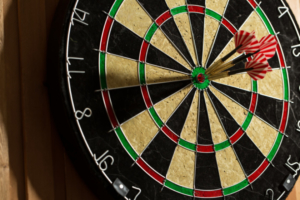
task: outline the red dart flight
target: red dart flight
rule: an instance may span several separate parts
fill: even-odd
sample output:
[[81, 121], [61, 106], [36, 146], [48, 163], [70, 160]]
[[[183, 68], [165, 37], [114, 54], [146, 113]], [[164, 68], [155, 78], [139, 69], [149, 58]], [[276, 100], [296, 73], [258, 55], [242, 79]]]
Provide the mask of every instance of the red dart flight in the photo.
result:
[[264, 78], [267, 72], [273, 71], [272, 70], [272, 69], [269, 65], [267, 61], [265, 63], [265, 59], [263, 54], [258, 54], [260, 55], [256, 55], [256, 59], [254, 56], [254, 59], [251, 61], [246, 63], [245, 65], [245, 69], [251, 69], [252, 67], [252, 70], [248, 71], [247, 72], [250, 77], [255, 80], [259, 80]]
[[267, 68], [268, 72], [272, 71], [272, 69], [269, 64], [267, 60], [267, 59], [264, 54], [260, 53], [259, 53], [255, 55], [253, 59], [253, 61], [259, 62], [267, 65], [268, 66]]
[[240, 46], [242, 46], [236, 51], [239, 53], [244, 53], [242, 52], [249, 53], [253, 53], [260, 49], [260, 44], [257, 40], [254, 32], [250, 33], [242, 30], [238, 32], [237, 32], [234, 37], [235, 43], [236, 48]]
[[274, 35], [268, 34], [270, 35], [265, 36], [259, 41], [260, 45], [260, 53], [264, 54], [266, 58], [267, 59], [268, 59], [272, 58], [275, 54], [276, 49], [277, 45], [276, 37]]

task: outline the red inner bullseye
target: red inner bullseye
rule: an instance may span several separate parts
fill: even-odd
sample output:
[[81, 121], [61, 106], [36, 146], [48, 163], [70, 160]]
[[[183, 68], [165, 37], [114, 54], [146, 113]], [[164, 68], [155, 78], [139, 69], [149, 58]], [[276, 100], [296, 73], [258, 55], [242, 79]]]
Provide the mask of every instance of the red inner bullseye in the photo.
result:
[[199, 83], [203, 83], [205, 80], [205, 76], [202, 74], [198, 74], [197, 79]]

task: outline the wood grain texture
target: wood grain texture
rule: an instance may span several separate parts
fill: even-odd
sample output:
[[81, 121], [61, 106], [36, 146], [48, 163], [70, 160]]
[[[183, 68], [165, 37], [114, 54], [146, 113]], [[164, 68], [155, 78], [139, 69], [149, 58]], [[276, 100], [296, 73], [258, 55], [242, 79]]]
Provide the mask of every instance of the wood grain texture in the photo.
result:
[[[0, 98], [0, 178], [0, 196], [6, 199], [9, 199], [9, 182], [10, 184], [9, 175], [9, 164], [8, 141], [6, 129], [6, 115], [7, 109], [5, 98]], [[4, 57], [3, 53], [4, 43], [4, 25], [3, 4], [3, 0], [0, 0], [0, 53], [1, 51], [0, 58], [0, 66], [4, 66]], [[0, 67], [0, 96], [3, 97], [5, 96], [5, 69], [4, 67]]]
[[9, 155], [8, 160], [9, 162], [6, 170], [9, 174], [9, 183], [5, 184], [4, 188], [9, 186], [8, 197], [10, 199], [25, 199], [24, 171], [23, 142], [22, 131], [21, 104], [20, 76], [19, 49], [19, 42], [18, 37], [19, 33], [18, 22], [18, 9], [16, 0], [3, 0], [1, 3], [2, 11], [0, 11], [3, 18], [0, 21], [5, 23], [1, 25], [0, 32], [2, 32], [0, 55], [2, 57], [0, 73], [1, 79], [0, 88], [4, 92], [0, 94], [1, 100], [3, 106], [0, 111], [2, 115], [4, 124], [5, 124], [3, 132], [6, 136], [8, 148], [7, 151]]
[[67, 183], [66, 181], [66, 200], [95, 200], [97, 199], [95, 196], [89, 189], [83, 181], [81, 181], [81, 179], [78, 174], [75, 170], [71, 162], [66, 154], [65, 155], [65, 170]]
[[[78, 200], [87, 199], [92, 200], [97, 199], [81, 179], [75, 170], [69, 159], [65, 154], [64, 148], [58, 135], [50, 115], [46, 81], [46, 48], [52, 20], [58, 3], [66, 0], [0, 0], [0, 199], [9, 200], [37, 200], [41, 199], [58, 200]], [[300, 0], [287, 0], [299, 22], [300, 19]], [[287, 200], [300, 200], [300, 181], [298, 181]]]
[[54, 187], [53, 162], [52, 157], [50, 113], [48, 100], [47, 89], [44, 85], [46, 72], [46, 50], [47, 40], [46, 5], [45, 0], [32, 0], [24, 1], [18, 0], [19, 10], [19, 26], [20, 32], [19, 36], [20, 40], [20, 56], [22, 100], [22, 109], [23, 129], [25, 168], [25, 176], [27, 199], [54, 199]]

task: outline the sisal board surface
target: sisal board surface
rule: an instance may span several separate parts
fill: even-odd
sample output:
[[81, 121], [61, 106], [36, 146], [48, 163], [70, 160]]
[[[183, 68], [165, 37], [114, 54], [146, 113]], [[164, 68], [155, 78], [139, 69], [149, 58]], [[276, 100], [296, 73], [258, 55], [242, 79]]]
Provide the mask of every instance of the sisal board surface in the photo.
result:
[[194, 183], [195, 159], [195, 152], [185, 149], [179, 146], [176, 147], [174, 154], [167, 175], [167, 179], [179, 185], [190, 188], [193, 188]]
[[207, 109], [210, 126], [212, 137], [214, 144], [217, 144], [225, 141], [226, 139], [227, 141], [227, 137], [217, 115], [211, 102], [207, 94], [207, 92], [205, 92], [204, 95]]
[[147, 84], [156, 83], [160, 83], [172, 81], [183, 80], [187, 80], [191, 78], [188, 75], [179, 73], [177, 72], [162, 68], [158, 67], [148, 64], [145, 65], [146, 71], [146, 80]]
[[[118, 21], [126, 27], [133, 31], [134, 32], [138, 35], [143, 38], [145, 35], [149, 27], [151, 26], [152, 22], [151, 18], [148, 15], [143, 9], [137, 2], [136, 0], [125, 0], [122, 4], [115, 18]], [[130, 10], [130, 12], [127, 11]], [[134, 19], [136, 20], [131, 20]]]
[[224, 106], [231, 115], [240, 126], [244, 123], [246, 116], [247, 118], [248, 111], [246, 110], [242, 107], [224, 95], [214, 88], [212, 86], [210, 89]]
[[[265, 156], [267, 156], [272, 148], [277, 136], [278, 131], [266, 124], [255, 116], [253, 116], [252, 120], [246, 132], [247, 134], [250, 138], [256, 145]], [[262, 133], [269, 133], [267, 134], [260, 134]]]
[[159, 130], [155, 123], [152, 119], [148, 111], [147, 110], [138, 115], [121, 125], [122, 130], [129, 142], [139, 155], [145, 149], [149, 143]]
[[196, 91], [193, 101], [185, 123], [180, 136], [181, 136], [181, 138], [189, 142], [193, 143], [197, 143], [197, 131], [198, 125], [197, 127], [198, 119], [199, 101], [199, 93], [200, 92]]
[[189, 17], [187, 13], [181, 13], [183, 14], [175, 15], [174, 18], [175, 22], [177, 25], [183, 39], [192, 57], [194, 62], [198, 65], [197, 62], [196, 53], [192, 34], [192, 30], [190, 24]]
[[284, 97], [284, 88], [283, 84], [282, 71], [278, 69], [274, 69], [271, 73], [267, 73], [264, 79], [258, 81], [258, 93], [268, 96], [273, 97], [280, 99], [283, 99]]
[[119, 88], [131, 86], [138, 86], [139, 84], [138, 69], [138, 62], [118, 56], [113, 55], [109, 54], [106, 54], [106, 61], [107, 59], [106, 66], [106, 75], [107, 85], [108, 89], [117, 88]]
[[186, 96], [191, 90], [193, 86], [191, 85], [182, 89], [176, 93], [170, 96], [154, 105], [154, 107], [157, 113], [160, 117], [163, 122], [166, 122], [175, 110], [180, 104]]
[[236, 184], [240, 182], [246, 178], [233, 150], [231, 146], [221, 151], [216, 152], [216, 158], [218, 166], [221, 182], [222, 187], [228, 187]]
[[151, 44], [152, 44], [166, 54], [181, 64], [188, 69], [191, 70], [191, 68], [181, 55], [160, 29], [157, 29], [157, 30], [151, 39]]

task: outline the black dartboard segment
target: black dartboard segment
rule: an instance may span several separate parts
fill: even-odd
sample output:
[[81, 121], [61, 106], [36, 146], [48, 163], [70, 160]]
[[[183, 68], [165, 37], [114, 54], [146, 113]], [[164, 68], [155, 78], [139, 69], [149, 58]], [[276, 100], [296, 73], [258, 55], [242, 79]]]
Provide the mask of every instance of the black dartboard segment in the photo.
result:
[[159, 132], [150, 145], [146, 148], [145, 152], [143, 152], [142, 157], [146, 162], [150, 164], [153, 168], [155, 170], [159, 173], [164, 176], [166, 176], [174, 151], [176, 147], [176, 144], [170, 140], [169, 139], [163, 132]]
[[197, 58], [200, 65], [204, 65], [200, 62], [202, 62], [203, 46], [204, 26], [204, 14], [202, 15], [195, 13], [190, 13], [189, 16], [191, 23], [191, 27], [194, 38], [195, 43], [195, 47], [197, 54]]
[[[235, 29], [240, 29], [240, 28], [244, 23], [252, 12], [253, 12], [253, 8], [249, 2], [245, 1], [238, 1], [230, 0], [229, 4], [225, 12], [224, 17], [229, 21], [237, 28]], [[243, 12], [240, 12], [240, 10], [243, 10]]]
[[[262, 0], [260, 4], [253, 0], [189, 0], [185, 1], [169, 0], [102, 0], [98, 1], [86, 0], [70, 0], [58, 10], [49, 50], [49, 73], [51, 106], [56, 123], [68, 152], [86, 182], [100, 199], [105, 195], [100, 188], [104, 186], [109, 193], [107, 199], [157, 199], [161, 200], [226, 199], [267, 199], [266, 190], [273, 189], [276, 200], [284, 191], [283, 200], [290, 191], [290, 187], [281, 185], [289, 175], [295, 175], [286, 164], [300, 161], [300, 135], [298, 129], [300, 97], [299, 99], [300, 71], [297, 65], [299, 61], [299, 29], [292, 14], [285, 1], [272, 1]], [[268, 61], [272, 69], [263, 80], [254, 81], [245, 73], [212, 81], [207, 80], [205, 72], [214, 62], [234, 48], [233, 37], [238, 30], [255, 31], [257, 39], [269, 34], [275, 35], [278, 42], [275, 56]], [[231, 69], [244, 69], [246, 59]]]
[[170, 57], [162, 52], [158, 49], [151, 45], [150, 46], [147, 53], [147, 63], [154, 65], [161, 66], [168, 69], [185, 73], [190, 73], [190, 70], [183, 66], [175, 60]]
[[226, 108], [222, 104], [210, 90], [207, 90], [207, 92], [211, 101], [213, 105], [215, 110], [216, 110], [219, 117], [219, 119], [225, 130], [227, 135], [230, 137], [231, 136], [240, 128], [238, 124], [230, 114]]
[[115, 113], [119, 120], [119, 123], [122, 123], [138, 114], [146, 109], [146, 107], [143, 101], [143, 98], [140, 92], [140, 88], [138, 87], [131, 87], [129, 88], [113, 90], [112, 89], [109, 93], [111, 98], [112, 106], [113, 104], [114, 108]]
[[200, 105], [198, 119], [198, 129], [197, 140], [198, 144], [213, 144], [211, 133], [211, 130], [209, 120], [208, 113], [205, 100], [204, 97], [203, 90], [200, 94], [199, 101]]
[[181, 103], [177, 109], [169, 119], [166, 124], [167, 124], [170, 129], [174, 131], [177, 135], [181, 135], [180, 134], [184, 125], [186, 121], [186, 118], [190, 110], [191, 106], [195, 93], [196, 89], [193, 89]]
[[217, 57], [219, 55], [226, 45], [230, 40], [233, 36], [232, 32], [229, 30], [224, 26], [220, 26], [218, 32], [218, 33], [214, 42], [214, 44], [211, 50], [210, 56], [206, 64], [206, 66], [210, 66], [212, 63]]
[[[199, 153], [197, 155], [196, 165], [196, 169], [195, 173], [196, 173], [195, 187], [198, 188], [210, 190], [219, 189], [221, 188], [221, 184], [219, 176], [218, 168], [216, 160], [216, 156], [215, 153], [209, 153], [205, 154]], [[207, 180], [210, 180], [208, 184]]]

